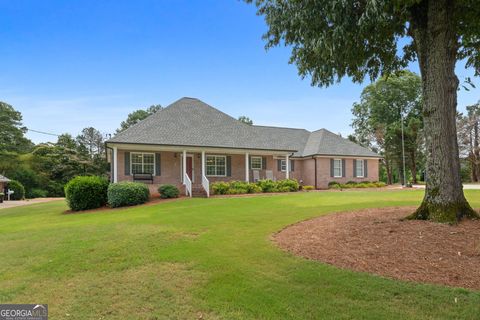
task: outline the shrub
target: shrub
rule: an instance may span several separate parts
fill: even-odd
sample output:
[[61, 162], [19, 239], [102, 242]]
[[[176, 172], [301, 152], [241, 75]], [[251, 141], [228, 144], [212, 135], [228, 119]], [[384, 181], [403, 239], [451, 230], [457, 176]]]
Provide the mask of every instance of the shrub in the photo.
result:
[[34, 188], [27, 192], [26, 197], [29, 198], [43, 198], [47, 197], [47, 191], [42, 189], [36, 188]]
[[261, 180], [257, 182], [257, 185], [261, 188], [263, 193], [276, 192], [277, 190], [277, 183], [271, 180]]
[[249, 191], [247, 189], [243, 188], [232, 188], [228, 189], [228, 190], [226, 194], [230, 195], [241, 194], [245, 194]]
[[10, 195], [10, 199], [13, 200], [20, 200], [24, 199], [25, 193], [25, 189], [23, 185], [18, 181], [14, 180], [11, 180], [8, 184], [7, 188], [13, 191], [14, 191], [14, 193]]
[[75, 211], [98, 208], [105, 205], [107, 202], [107, 191], [109, 183], [106, 179], [95, 176], [77, 176], [68, 182], [65, 187], [65, 193], [67, 202], [70, 208]]
[[356, 181], [349, 181], [345, 184], [354, 185], [358, 184], [357, 183]]
[[340, 187], [340, 183], [336, 181], [332, 181], [328, 183], [328, 187], [331, 188], [338, 188]]
[[148, 186], [142, 183], [134, 182], [122, 182], [118, 183], [114, 183], [109, 185], [108, 190], [108, 204], [113, 208], [118, 207], [135, 205], [144, 203], [148, 201], [150, 194]]
[[220, 195], [226, 195], [230, 187], [229, 183], [225, 182], [216, 182], [212, 184], [211, 187], [213, 194]]
[[249, 184], [248, 182], [240, 181], [233, 181], [229, 183], [229, 192], [228, 190], [227, 194], [244, 194], [248, 193], [249, 189]]
[[163, 185], [159, 186], [158, 191], [160, 193], [160, 197], [164, 199], [169, 198], [178, 198], [180, 193], [179, 189], [176, 186], [168, 184]]
[[281, 191], [284, 192], [295, 192], [299, 190], [299, 182], [298, 184], [297, 180], [291, 179], [286, 179], [278, 181], [277, 186], [277, 188], [283, 190], [288, 190], [286, 191]]
[[313, 187], [315, 186], [307, 185], [305, 186], [303, 186], [303, 190], [308, 191], [316, 189]]
[[260, 193], [262, 192], [262, 188], [256, 184], [254, 183], [249, 183], [247, 187], [248, 193]]
[[382, 182], [374, 182], [375, 186], [378, 187], [385, 187], [386, 185], [386, 183]]

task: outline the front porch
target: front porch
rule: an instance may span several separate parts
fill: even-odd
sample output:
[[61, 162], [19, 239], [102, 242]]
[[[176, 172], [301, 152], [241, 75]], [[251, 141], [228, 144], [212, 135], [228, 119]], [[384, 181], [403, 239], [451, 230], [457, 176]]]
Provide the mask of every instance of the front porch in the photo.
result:
[[164, 184], [171, 184], [176, 186], [187, 195], [191, 196], [203, 190], [206, 196], [209, 196], [210, 184], [219, 181], [230, 181], [239, 180], [253, 182], [263, 179], [279, 180], [289, 178], [295, 175], [295, 161], [289, 159], [292, 153], [255, 150], [242, 150], [211, 148], [193, 148], [144, 146], [132, 145], [120, 145], [110, 147], [112, 171], [111, 179], [113, 182], [128, 181], [134, 181], [134, 174], [146, 173], [152, 175], [152, 181], [148, 183], [151, 193], [156, 193], [159, 185]]

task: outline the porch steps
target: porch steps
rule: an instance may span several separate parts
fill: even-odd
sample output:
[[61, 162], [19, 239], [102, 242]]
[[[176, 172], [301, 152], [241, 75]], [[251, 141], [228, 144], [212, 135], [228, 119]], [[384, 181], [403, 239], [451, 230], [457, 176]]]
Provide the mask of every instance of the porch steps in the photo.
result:
[[206, 192], [201, 184], [193, 184], [192, 187], [192, 197], [207, 197], [207, 193]]

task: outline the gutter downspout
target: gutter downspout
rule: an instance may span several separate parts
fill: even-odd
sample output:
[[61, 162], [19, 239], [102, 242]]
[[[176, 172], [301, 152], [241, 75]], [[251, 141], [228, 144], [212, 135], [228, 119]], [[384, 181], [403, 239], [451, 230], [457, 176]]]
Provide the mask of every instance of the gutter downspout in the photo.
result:
[[315, 171], [314, 169], [315, 175], [315, 187], [316, 191], [318, 189], [317, 184], [317, 158], [312, 156], [313, 160], [314, 158], [315, 166]]

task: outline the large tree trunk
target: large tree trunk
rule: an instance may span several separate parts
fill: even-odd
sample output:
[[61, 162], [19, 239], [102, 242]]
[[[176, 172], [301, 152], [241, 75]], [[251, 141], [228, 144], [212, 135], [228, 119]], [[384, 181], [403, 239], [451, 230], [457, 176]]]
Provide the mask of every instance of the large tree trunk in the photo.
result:
[[454, 13], [453, 0], [423, 0], [412, 11], [412, 31], [417, 53], [422, 77], [424, 104], [423, 110], [427, 159], [426, 167], [427, 175], [427, 182], [425, 194], [423, 201], [419, 208], [407, 218], [454, 223], [465, 217], [478, 217], [477, 213], [470, 207], [464, 195], [460, 174], [460, 167], [456, 128], [456, 113], [458, 80], [454, 71], [457, 55], [458, 38], [455, 32], [453, 17]]

